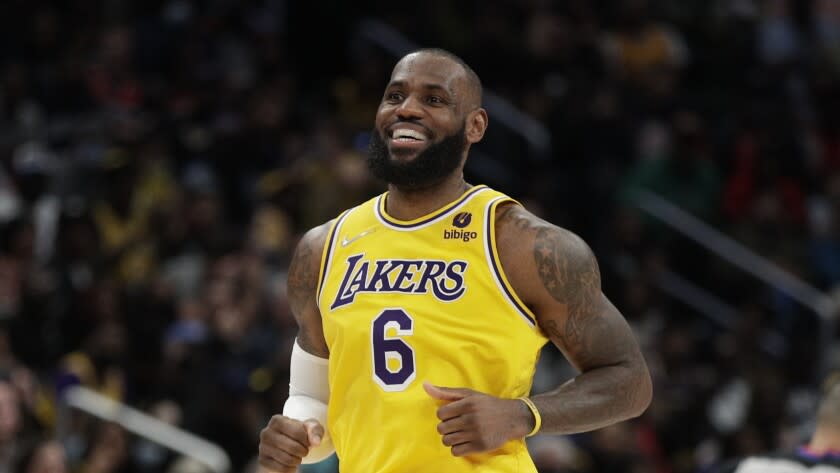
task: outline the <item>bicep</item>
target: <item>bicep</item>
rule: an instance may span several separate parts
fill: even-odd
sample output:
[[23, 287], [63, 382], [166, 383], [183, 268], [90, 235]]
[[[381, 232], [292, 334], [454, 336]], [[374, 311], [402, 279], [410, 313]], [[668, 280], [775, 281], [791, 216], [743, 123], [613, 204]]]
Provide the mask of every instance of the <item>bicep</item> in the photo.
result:
[[329, 358], [329, 351], [323, 333], [321, 318], [320, 313], [316, 306], [313, 311], [308, 311], [300, 316], [295, 316], [298, 320], [298, 329], [297, 341], [301, 348], [310, 354], [324, 358]]
[[321, 316], [316, 299], [318, 279], [320, 268], [321, 256], [325, 242], [328, 225], [323, 225], [307, 232], [298, 244], [293, 255], [288, 271], [287, 288], [288, 301], [299, 328], [297, 339], [299, 345], [308, 353], [322, 357], [328, 357], [329, 353], [323, 333]]
[[538, 276], [534, 292], [535, 306], [540, 326], [552, 341], [566, 356], [573, 365], [582, 371], [627, 362], [639, 355], [638, 347], [631, 329], [621, 314], [602, 292], [600, 274], [596, 259], [590, 248], [576, 235], [555, 227], [545, 227], [536, 231], [533, 248], [534, 270]]
[[498, 212], [496, 224], [500, 257], [504, 268], [515, 290], [535, 313], [538, 324], [542, 330], [576, 368], [584, 371], [604, 366], [641, 362], [641, 354], [631, 329], [619, 312], [601, 291], [601, 278], [597, 260], [588, 245], [575, 234], [545, 222], [515, 204], [501, 208]]
[[615, 307], [603, 294], [600, 294], [587, 311], [570, 314], [561, 307], [556, 307], [540, 312], [540, 324], [545, 333], [575, 367], [583, 372], [598, 367], [620, 364], [628, 361], [639, 352], [635, 338], [630, 327]]

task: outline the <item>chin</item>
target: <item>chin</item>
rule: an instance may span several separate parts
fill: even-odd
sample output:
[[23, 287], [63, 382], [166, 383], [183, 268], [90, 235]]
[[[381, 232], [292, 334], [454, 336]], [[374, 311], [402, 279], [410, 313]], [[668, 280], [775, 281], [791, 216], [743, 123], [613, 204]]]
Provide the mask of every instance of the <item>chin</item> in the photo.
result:
[[425, 148], [424, 149], [412, 150], [400, 150], [396, 152], [389, 149], [389, 156], [392, 161], [400, 162], [412, 160], [419, 156]]

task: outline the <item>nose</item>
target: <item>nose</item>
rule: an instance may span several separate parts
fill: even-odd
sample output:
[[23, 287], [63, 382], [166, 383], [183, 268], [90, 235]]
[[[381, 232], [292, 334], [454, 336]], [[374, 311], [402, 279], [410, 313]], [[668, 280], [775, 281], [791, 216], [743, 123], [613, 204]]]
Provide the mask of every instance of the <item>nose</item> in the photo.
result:
[[412, 95], [408, 95], [399, 105], [396, 110], [397, 116], [402, 119], [411, 119], [420, 118], [423, 112], [420, 102]]

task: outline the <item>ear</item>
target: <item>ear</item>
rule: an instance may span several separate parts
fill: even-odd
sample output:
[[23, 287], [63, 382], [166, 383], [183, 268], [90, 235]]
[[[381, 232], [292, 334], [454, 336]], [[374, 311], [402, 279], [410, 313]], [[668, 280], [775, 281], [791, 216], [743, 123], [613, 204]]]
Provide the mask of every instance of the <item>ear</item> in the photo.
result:
[[466, 121], [466, 128], [465, 133], [467, 141], [471, 144], [474, 144], [480, 141], [483, 137], [488, 125], [488, 116], [484, 108], [478, 108], [468, 114]]

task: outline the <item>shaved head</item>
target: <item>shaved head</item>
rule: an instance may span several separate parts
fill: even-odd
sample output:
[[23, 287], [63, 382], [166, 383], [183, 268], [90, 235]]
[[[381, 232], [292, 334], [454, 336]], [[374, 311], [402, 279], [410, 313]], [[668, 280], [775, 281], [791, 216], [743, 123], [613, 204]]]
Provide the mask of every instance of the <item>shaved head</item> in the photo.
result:
[[462, 59], [447, 51], [439, 49], [421, 49], [408, 54], [400, 59], [393, 69], [378, 109], [369, 148], [368, 164], [374, 175], [403, 190], [427, 189], [447, 180], [460, 179], [470, 146], [483, 138], [488, 122], [487, 112], [481, 107], [481, 84], [477, 75]]
[[398, 63], [414, 55], [427, 55], [444, 58], [458, 65], [463, 70], [466, 81], [465, 85], [464, 104], [468, 111], [476, 109], [482, 106], [482, 102], [483, 88], [480, 79], [477, 74], [463, 59], [451, 52], [440, 48], [423, 48], [411, 52], [405, 55]]

